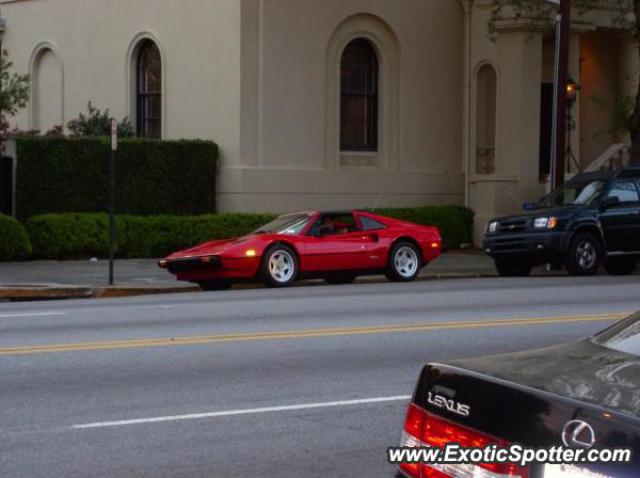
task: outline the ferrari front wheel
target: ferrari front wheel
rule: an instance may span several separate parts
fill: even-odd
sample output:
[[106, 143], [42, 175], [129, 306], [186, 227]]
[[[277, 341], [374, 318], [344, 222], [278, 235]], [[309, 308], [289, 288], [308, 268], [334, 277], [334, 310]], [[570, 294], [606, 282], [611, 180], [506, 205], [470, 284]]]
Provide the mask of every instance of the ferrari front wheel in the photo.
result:
[[292, 285], [296, 279], [298, 274], [298, 259], [296, 253], [289, 247], [285, 245], [276, 245], [269, 249], [264, 256], [261, 266], [261, 276], [266, 285], [273, 287], [284, 287]]
[[414, 280], [420, 271], [421, 267], [420, 251], [413, 243], [405, 241], [400, 241], [393, 246], [389, 255], [389, 260], [386, 273], [387, 278], [391, 281], [398, 282], [406, 282]]

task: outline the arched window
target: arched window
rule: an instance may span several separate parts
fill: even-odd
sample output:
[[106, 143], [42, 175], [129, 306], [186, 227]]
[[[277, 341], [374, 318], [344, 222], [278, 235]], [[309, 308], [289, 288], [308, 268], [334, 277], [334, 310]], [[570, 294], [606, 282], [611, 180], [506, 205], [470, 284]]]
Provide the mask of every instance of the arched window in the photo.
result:
[[138, 136], [152, 138], [160, 138], [162, 121], [162, 65], [160, 52], [156, 44], [150, 40], [144, 40], [138, 51], [137, 62], [136, 87], [136, 123]]
[[32, 128], [39, 130], [43, 133], [57, 125], [64, 125], [63, 110], [63, 77], [62, 64], [52, 49], [44, 46], [36, 52], [32, 68]]
[[342, 151], [377, 151], [378, 143], [378, 61], [376, 52], [369, 41], [360, 38], [351, 41], [344, 50], [341, 60], [341, 97], [340, 120], [340, 143]]
[[490, 64], [485, 64], [479, 69], [477, 79], [477, 100], [476, 123], [476, 174], [491, 174], [495, 173], [495, 146], [496, 124], [497, 86], [497, 77], [495, 69]]

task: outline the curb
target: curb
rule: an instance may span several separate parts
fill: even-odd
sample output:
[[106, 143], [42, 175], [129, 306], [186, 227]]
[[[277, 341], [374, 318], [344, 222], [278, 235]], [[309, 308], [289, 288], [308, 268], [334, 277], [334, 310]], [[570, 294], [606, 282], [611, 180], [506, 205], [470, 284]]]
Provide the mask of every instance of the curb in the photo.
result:
[[[16, 285], [0, 286], [0, 301], [26, 301], [101, 298], [117, 298], [147, 295], [168, 294], [200, 291], [199, 287], [195, 286], [75, 286], [49, 285], [26, 285]], [[444, 272], [420, 275], [417, 281], [451, 279], [497, 277], [496, 273], [482, 272]], [[364, 276], [356, 280], [356, 283], [381, 283], [388, 282], [384, 276]], [[242, 283], [234, 286], [234, 289], [250, 289], [264, 287], [259, 283]], [[311, 282], [301, 282], [300, 285], [314, 285], [316, 281]]]
[[[117, 298], [150, 295], [195, 292], [201, 291], [198, 286], [90, 286], [26, 285], [0, 286], [0, 301], [25, 301], [99, 298]], [[417, 281], [456, 279], [498, 278], [497, 272], [477, 271], [475, 272], [449, 272], [429, 273], [418, 276]], [[384, 276], [364, 276], [357, 279], [355, 283], [368, 284], [389, 282]], [[235, 290], [244, 289], [263, 288], [261, 283], [241, 283], [234, 286]], [[532, 277], [546, 277], [564, 275], [560, 273], [541, 273], [532, 275]], [[308, 286], [320, 281], [299, 282], [300, 286]]]
[[148, 286], [144, 287], [118, 286], [90, 287], [92, 286], [45, 286], [17, 285], [15, 286], [0, 286], [0, 301], [28, 301], [51, 300], [78, 299], [101, 298], [116, 298], [170, 293], [191, 292], [199, 291], [199, 287], [171, 286]]

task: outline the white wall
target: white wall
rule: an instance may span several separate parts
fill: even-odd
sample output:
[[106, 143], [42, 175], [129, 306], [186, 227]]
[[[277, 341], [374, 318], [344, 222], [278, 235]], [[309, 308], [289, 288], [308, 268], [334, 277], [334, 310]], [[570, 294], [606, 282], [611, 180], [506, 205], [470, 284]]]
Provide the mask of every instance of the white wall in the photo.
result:
[[[118, 118], [132, 113], [131, 58], [137, 40], [150, 37], [158, 43], [163, 57], [164, 138], [209, 138], [220, 144], [221, 160], [219, 207], [223, 210], [258, 210], [279, 211], [299, 208], [386, 205], [415, 205], [463, 202], [464, 180], [461, 156], [463, 21], [461, 2], [451, 0], [135, 0], [0, 0], [7, 26], [5, 44], [19, 72], [33, 71], [33, 56], [44, 43], [55, 53], [63, 74], [63, 87], [42, 82], [37, 98], [49, 97], [51, 90], [62, 89], [61, 123], [84, 111], [89, 100], [98, 108], [108, 108]], [[335, 135], [339, 87], [331, 83], [332, 51], [346, 34], [369, 36], [380, 44], [384, 72], [381, 78], [381, 148], [373, 162], [361, 166], [341, 158]], [[41, 101], [17, 116], [19, 127], [33, 127]]]

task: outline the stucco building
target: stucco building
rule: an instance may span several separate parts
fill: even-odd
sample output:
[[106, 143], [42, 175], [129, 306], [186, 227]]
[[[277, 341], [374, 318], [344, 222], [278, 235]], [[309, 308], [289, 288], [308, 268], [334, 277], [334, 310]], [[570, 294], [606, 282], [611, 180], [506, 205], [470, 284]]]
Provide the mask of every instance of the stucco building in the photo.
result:
[[[201, 138], [215, 140], [221, 147], [218, 209], [240, 211], [284, 211], [303, 208], [394, 206], [454, 203], [467, 205], [477, 212], [476, 234], [490, 216], [517, 211], [523, 203], [539, 198], [546, 189], [549, 107], [554, 48], [552, 35], [508, 14], [498, 22], [495, 42], [486, 34], [492, 0], [2, 0], [0, 6], [7, 25], [3, 40], [17, 71], [32, 74], [32, 101], [15, 119], [20, 128], [45, 130], [76, 117], [90, 100], [98, 108], [109, 108], [116, 117], [130, 116], [140, 135], [168, 138]], [[571, 44], [571, 76], [583, 86], [572, 113], [576, 126], [571, 135], [576, 163], [589, 164], [619, 138], [610, 130], [615, 104], [633, 89], [637, 73], [637, 47], [629, 36], [612, 28], [607, 0], [600, 9], [575, 18]]]

